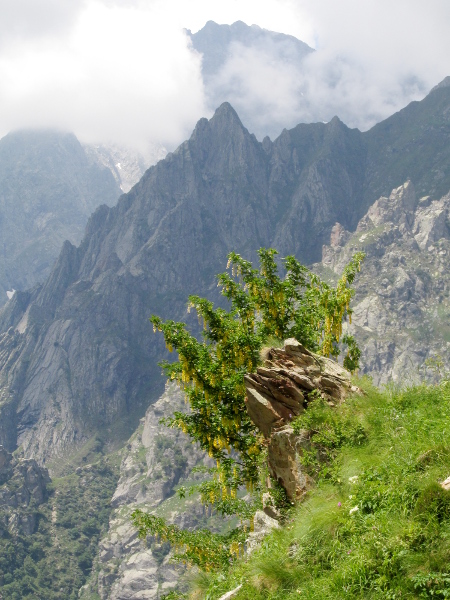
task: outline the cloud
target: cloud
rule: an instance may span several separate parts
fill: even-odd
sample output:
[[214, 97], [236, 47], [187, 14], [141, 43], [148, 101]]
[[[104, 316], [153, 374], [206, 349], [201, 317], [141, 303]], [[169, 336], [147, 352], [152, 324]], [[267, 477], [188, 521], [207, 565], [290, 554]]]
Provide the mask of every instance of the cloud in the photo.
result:
[[84, 0], [38, 0], [0, 0], [0, 44], [2, 45], [13, 40], [22, 39], [38, 38], [44, 36], [65, 35], [73, 25], [77, 15], [83, 10]]
[[312, 109], [318, 106], [324, 121], [336, 114], [350, 125], [365, 129], [403, 107], [412, 100], [420, 99], [436, 84], [449, 74], [450, 38], [447, 33], [450, 16], [450, 4], [445, 0], [432, 0], [426, 4], [419, 0], [367, 0], [360, 2], [353, 0], [323, 0], [316, 2], [309, 0], [297, 0], [298, 19], [303, 17], [313, 24], [312, 37], [317, 52], [309, 57], [305, 66], [304, 79]]
[[90, 1], [77, 15], [66, 38], [48, 36], [38, 40], [31, 36], [21, 43], [11, 43], [0, 55], [0, 125], [3, 134], [12, 129], [27, 127], [57, 127], [74, 131], [82, 140], [91, 142], [111, 140], [120, 143], [143, 147], [149, 139], [173, 146], [189, 134], [195, 123], [206, 111], [203, 101], [203, 87], [200, 70], [200, 57], [189, 49], [189, 43], [181, 28], [173, 27], [168, 13], [155, 10], [143, 10], [139, 7]]
[[322, 0], [318, 2], [310, 0], [300, 0], [295, 3], [296, 17], [293, 21], [303, 24], [305, 36], [302, 40], [316, 47], [316, 51], [300, 63], [288, 59], [274, 46], [248, 48], [240, 44], [232, 44], [228, 61], [214, 79], [208, 93], [216, 104], [221, 97], [228, 99], [243, 117], [246, 125], [260, 137], [266, 134], [276, 136], [283, 127], [291, 127], [300, 122], [329, 121], [336, 114], [347, 124], [364, 130], [399, 110], [411, 101], [422, 99], [433, 86], [449, 74], [450, 39], [446, 32], [446, 25], [450, 20], [450, 4], [444, 0], [434, 0], [426, 6], [418, 0], [399, 0], [396, 4], [384, 0], [357, 2], [350, 0]]
[[246, 127], [261, 138], [265, 135], [276, 136], [285, 127], [293, 126], [298, 123], [300, 115], [305, 115], [306, 101], [303, 93], [304, 89], [303, 77], [301, 77], [301, 67], [287, 58], [292, 51], [288, 44], [277, 44], [267, 39], [249, 47], [241, 43], [234, 42], [230, 47], [230, 57], [220, 71], [211, 79], [207, 88], [207, 96], [211, 106], [216, 106], [225, 100], [229, 101], [237, 111]]
[[328, 120], [336, 113], [350, 126], [367, 127], [397, 110], [413, 99], [419, 99], [435, 84], [449, 74], [450, 38], [447, 33], [450, 11], [449, 0], [398, 0], [394, 3], [387, 0], [319, 0], [108, 0], [0, 0], [0, 136], [12, 129], [27, 127], [57, 127], [73, 131], [84, 141], [100, 142], [109, 140], [143, 148], [149, 141], [161, 143], [171, 149], [186, 138], [199, 118], [210, 115], [215, 105], [207, 104], [201, 74], [201, 57], [190, 49], [182, 27], [197, 31], [210, 19], [220, 23], [231, 23], [237, 20], [294, 35], [316, 48], [317, 52], [300, 65], [276, 54], [274, 48], [245, 48], [235, 44], [229, 60], [216, 80], [215, 102], [225, 94], [241, 115], [249, 129], [275, 136], [285, 127], [290, 127], [301, 121]]

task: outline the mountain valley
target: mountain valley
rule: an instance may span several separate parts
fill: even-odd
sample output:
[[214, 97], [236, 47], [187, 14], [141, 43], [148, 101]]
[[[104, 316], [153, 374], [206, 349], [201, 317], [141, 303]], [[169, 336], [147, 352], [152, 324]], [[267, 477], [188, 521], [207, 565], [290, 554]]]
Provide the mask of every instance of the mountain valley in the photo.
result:
[[[42, 242], [49, 255], [30, 249], [41, 260], [31, 275], [29, 261], [19, 254], [4, 273], [25, 271], [17, 279], [5, 278], [4, 290], [18, 289], [0, 311], [0, 488], [4, 540], [20, 540], [23, 561], [15, 567], [33, 584], [40, 559], [46, 574], [60, 551], [59, 578], [39, 583], [56, 600], [60, 584], [65, 597], [101, 600], [157, 598], [177, 584], [179, 573], [169, 560], [168, 548], [154, 539], [140, 542], [128, 518], [136, 506], [158, 511], [180, 525], [217, 527], [194, 498], [179, 503], [175, 488], [197, 476], [191, 470], [205, 459], [181, 434], [160, 428], [158, 419], [183, 406], [182, 394], [163, 380], [157, 362], [168, 355], [159, 336], [154, 336], [147, 318], [154, 314], [187, 322], [197, 332], [193, 317], [185, 311], [188, 294], [198, 294], [221, 303], [214, 275], [225, 270], [226, 254], [232, 250], [253, 261], [259, 247], [275, 247], [282, 256], [292, 254], [332, 281], [356, 250], [366, 251], [366, 260], [355, 284], [353, 331], [362, 345], [362, 374], [371, 375], [376, 384], [434, 377], [433, 366], [450, 364], [449, 256], [450, 252], [450, 81], [448, 77], [421, 102], [415, 102], [365, 133], [347, 127], [336, 117], [328, 123], [301, 124], [261, 143], [242, 124], [231, 104], [223, 103], [210, 120], [201, 118], [190, 138], [148, 170], [139, 157], [130, 157], [126, 179], [112, 175], [119, 162], [112, 149], [83, 149], [73, 135], [36, 134], [29, 144], [31, 158], [57, 164], [62, 175], [58, 181], [31, 161], [2, 167], [3, 198], [31, 197], [29, 189], [52, 188], [53, 196], [41, 195], [49, 218], [42, 226]], [[9, 224], [2, 239], [9, 256], [20, 240]], [[0, 144], [17, 144], [20, 156], [24, 134], [14, 134]], [[55, 218], [57, 202], [67, 200], [66, 215]], [[84, 507], [89, 505], [89, 518], [79, 533]], [[8, 599], [12, 589], [3, 579], [0, 590]], [[52, 269], [52, 251], [63, 245]], [[81, 238], [84, 219], [95, 209]], [[61, 501], [67, 502], [71, 513], [66, 517]], [[35, 549], [46, 542], [49, 548], [39, 554]], [[37, 220], [30, 201], [30, 223]], [[44, 235], [53, 226], [51, 244]], [[18, 193], [13, 178], [23, 183]], [[24, 227], [27, 221], [12, 215]]]

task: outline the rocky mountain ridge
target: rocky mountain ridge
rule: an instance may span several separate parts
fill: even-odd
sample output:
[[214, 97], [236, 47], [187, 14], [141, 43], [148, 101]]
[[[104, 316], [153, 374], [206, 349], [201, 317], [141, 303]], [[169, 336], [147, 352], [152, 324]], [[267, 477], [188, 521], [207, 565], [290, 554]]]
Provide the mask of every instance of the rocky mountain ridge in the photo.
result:
[[391, 380], [401, 383], [407, 375], [409, 381], [419, 381], [431, 373], [433, 367], [450, 365], [450, 305], [449, 301], [450, 283], [450, 193], [435, 201], [429, 196], [418, 198], [411, 182], [406, 182], [387, 197], [379, 198], [360, 221], [353, 235], [337, 223], [331, 233], [331, 245], [323, 248], [322, 265], [338, 274], [356, 251], [362, 250], [367, 254], [362, 270], [356, 281], [352, 330], [361, 344], [362, 354], [361, 372], [372, 376], [376, 384], [386, 383]]
[[46, 279], [66, 239], [75, 245], [80, 243], [88, 217], [101, 204], [113, 205], [121, 192], [109, 170], [91, 161], [74, 135], [61, 132], [46, 130], [39, 131], [25, 130], [11, 133], [0, 139], [0, 236], [2, 243], [0, 250], [0, 306], [8, 302], [6, 291], [25, 290]]
[[[20, 445], [26, 456], [33, 456], [57, 473], [59, 462], [74, 448], [81, 449], [100, 430], [111, 445], [128, 438], [151, 400], [157, 398], [164, 386], [155, 363], [164, 355], [161, 343], [144, 325], [151, 314], [186, 319], [185, 304], [189, 292], [217, 298], [214, 275], [223, 269], [227, 252], [234, 250], [253, 260], [259, 247], [275, 246], [282, 255], [294, 254], [306, 264], [318, 259], [336, 221], [352, 232], [375, 199], [374, 190], [390, 193], [386, 186], [414, 164], [420, 164], [412, 180], [419, 194], [428, 185], [434, 200], [450, 189], [448, 166], [450, 89], [443, 86], [367, 133], [349, 129], [336, 118], [328, 124], [301, 125], [280, 135], [277, 140], [260, 143], [243, 126], [229, 103], [221, 106], [211, 120], [200, 119], [190, 139], [148, 171], [137, 185], [112, 208], [100, 207], [90, 219], [83, 242], [78, 249], [67, 242], [49, 278], [41, 288], [15, 295], [0, 314], [1, 441], [11, 450]], [[432, 156], [425, 151], [438, 141], [439, 152]], [[382, 138], [387, 151], [379, 151]], [[399, 151], [407, 144], [410, 152]]]

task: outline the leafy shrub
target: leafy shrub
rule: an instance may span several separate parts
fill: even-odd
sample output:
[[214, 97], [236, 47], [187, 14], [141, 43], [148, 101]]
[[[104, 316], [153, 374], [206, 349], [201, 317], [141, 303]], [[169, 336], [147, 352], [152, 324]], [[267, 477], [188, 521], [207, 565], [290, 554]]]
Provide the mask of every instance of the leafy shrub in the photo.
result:
[[293, 425], [294, 432], [298, 434], [302, 431], [306, 431], [309, 437], [310, 448], [304, 448], [300, 461], [310, 475], [326, 477], [332, 475], [332, 463], [336, 456], [337, 450], [345, 446], [355, 446], [363, 444], [366, 439], [366, 432], [361, 423], [342, 406], [338, 409], [332, 408], [318, 395], [314, 400], [309, 403], [307, 410], [294, 420]]
[[444, 520], [450, 519], [450, 491], [445, 490], [438, 484], [434, 482], [424, 488], [418, 497], [414, 512], [417, 517], [423, 521], [432, 521], [436, 520], [440, 523]]
[[[337, 357], [341, 351], [342, 323], [347, 317], [351, 321], [350, 301], [354, 294], [351, 285], [364, 257], [364, 253], [357, 253], [346, 267], [334, 289], [291, 256], [282, 259], [286, 272], [285, 278], [279, 276], [275, 250], [262, 248], [258, 251], [261, 266], [257, 269], [235, 252], [229, 253], [227, 268], [231, 267], [231, 272], [218, 275], [218, 284], [229, 303], [229, 310], [215, 307], [209, 300], [195, 296], [189, 297], [188, 310], [194, 309], [203, 328], [201, 342], [188, 331], [185, 323], [161, 320], [157, 315], [151, 318], [154, 330], [163, 332], [168, 351], [178, 351], [179, 361], [160, 363], [170, 380], [174, 380], [184, 392], [191, 408], [189, 413], [176, 412], [172, 417], [163, 421], [167, 426], [179, 428], [215, 460], [218, 467], [209, 470], [213, 480], [198, 485], [203, 503], [215, 506], [222, 514], [237, 514], [245, 519], [249, 510], [255, 511], [257, 503], [246, 504], [236, 496], [244, 484], [250, 493], [261, 487], [261, 458], [264, 454], [264, 439], [248, 415], [245, 404], [245, 375], [255, 371], [261, 360], [261, 348], [273, 336], [279, 340], [294, 337], [311, 350]], [[240, 540], [245, 531], [241, 528], [225, 539], [206, 532], [183, 532], [150, 515], [137, 511], [133, 515], [133, 522], [139, 529], [139, 536], [156, 535], [183, 548], [180, 556], [201, 568], [210, 569], [225, 565], [240, 552]], [[331, 421], [335, 426], [330, 439], [324, 426], [317, 434], [317, 447], [330, 450], [341, 446], [345, 439], [362, 434], [357, 428], [350, 434], [350, 420], [347, 424]], [[346, 364], [356, 369], [360, 353], [352, 336], [344, 336], [348, 351]]]
[[450, 598], [450, 573], [430, 573], [426, 574], [419, 574], [413, 577], [412, 579], [415, 589], [421, 592], [420, 597], [423, 598]]

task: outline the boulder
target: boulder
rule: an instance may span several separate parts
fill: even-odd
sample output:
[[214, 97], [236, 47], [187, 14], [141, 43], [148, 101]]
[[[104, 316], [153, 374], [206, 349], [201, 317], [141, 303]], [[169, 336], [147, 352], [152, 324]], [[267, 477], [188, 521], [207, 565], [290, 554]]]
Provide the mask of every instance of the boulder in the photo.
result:
[[256, 373], [245, 376], [246, 394], [246, 405], [249, 416], [262, 433], [268, 442], [268, 461], [269, 471], [273, 478], [283, 486], [290, 501], [295, 502], [303, 497], [311, 483], [310, 479], [301, 469], [299, 457], [309, 442], [308, 432], [296, 434], [290, 424], [292, 420], [306, 409], [309, 401], [319, 394], [332, 406], [339, 404], [352, 392], [359, 391], [351, 382], [350, 374], [333, 360], [312, 353], [296, 340], [292, 338], [286, 340], [283, 349], [271, 348], [266, 350], [264, 365], [258, 368]]

